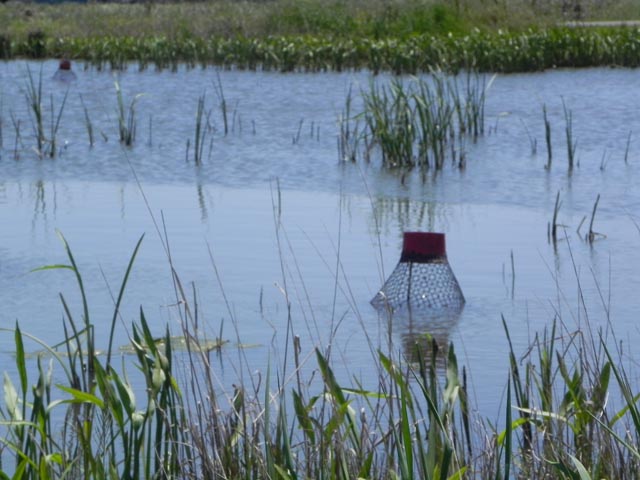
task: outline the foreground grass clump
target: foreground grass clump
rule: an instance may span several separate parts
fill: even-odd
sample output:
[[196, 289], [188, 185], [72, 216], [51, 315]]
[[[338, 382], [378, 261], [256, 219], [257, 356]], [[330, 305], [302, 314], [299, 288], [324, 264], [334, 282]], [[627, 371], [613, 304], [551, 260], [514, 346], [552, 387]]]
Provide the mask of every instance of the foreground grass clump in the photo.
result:
[[[181, 314], [185, 351], [174, 351], [169, 331], [155, 337], [142, 310], [130, 330], [137, 371], [144, 386], [142, 398], [136, 398], [129, 373], [114, 366], [113, 332], [141, 238], [128, 265], [115, 304], [105, 356], [99, 354], [81, 273], [68, 245], [64, 242], [69, 264], [40, 268], [70, 270], [80, 290], [81, 321], [77, 320], [62, 294], [64, 341], [52, 347], [22, 332], [18, 324], [13, 332], [16, 350], [16, 371], [5, 373], [1, 455], [4, 478], [42, 479], [51, 478], [214, 478], [289, 479], [298, 478], [337, 479], [370, 478], [382, 479], [545, 478], [636, 478], [640, 470], [638, 443], [640, 416], [630, 381], [601, 334], [589, 331], [567, 331], [559, 321], [536, 336], [527, 354], [519, 360], [513, 349], [505, 360], [506, 398], [498, 421], [478, 416], [468, 397], [465, 371], [460, 372], [453, 344], [443, 350], [427, 334], [401, 355], [391, 343], [385, 350], [371, 346], [375, 373], [371, 387], [357, 380], [339, 381], [329, 351], [315, 348], [313, 375], [305, 379], [300, 341], [293, 331], [290, 353], [279, 367], [267, 367], [256, 386], [249, 381], [238, 384], [231, 395], [220, 391], [210, 359], [210, 346], [200, 339], [197, 309], [186, 296], [172, 267]], [[37, 341], [46, 353], [35, 357], [35, 366], [26, 351], [25, 339]], [[505, 321], [506, 342], [511, 344]]]

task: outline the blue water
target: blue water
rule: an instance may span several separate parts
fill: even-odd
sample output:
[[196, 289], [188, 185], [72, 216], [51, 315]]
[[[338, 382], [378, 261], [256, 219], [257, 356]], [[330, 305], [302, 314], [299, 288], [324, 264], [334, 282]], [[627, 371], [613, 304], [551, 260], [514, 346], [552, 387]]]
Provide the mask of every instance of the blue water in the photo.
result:
[[[460, 363], [467, 366], [479, 411], [495, 415], [508, 374], [508, 347], [500, 317], [505, 316], [516, 351], [524, 354], [534, 335], [560, 318], [565, 334], [579, 328], [611, 326], [619, 339], [632, 345], [637, 340], [639, 211], [640, 148], [634, 134], [639, 131], [640, 71], [597, 69], [496, 77], [487, 95], [486, 135], [476, 143], [466, 142], [467, 168], [462, 171], [449, 166], [437, 175], [409, 174], [404, 183], [375, 163], [343, 163], [337, 153], [338, 120], [348, 91], [369, 87], [368, 73], [291, 74], [205, 70], [122, 72], [118, 75], [127, 105], [136, 95], [137, 140], [130, 149], [118, 143], [114, 74], [76, 67], [78, 78], [72, 85], [48, 81], [56, 62], [8, 62], [0, 64], [2, 143], [0, 150], [0, 325], [10, 330], [0, 337], [0, 349], [10, 372], [14, 322], [50, 344], [61, 340], [63, 313], [58, 293], [63, 291], [80, 319], [77, 289], [69, 270], [30, 271], [40, 266], [69, 262], [56, 231], [67, 239], [84, 276], [98, 340], [105, 342], [114, 306], [107, 284], [116, 295], [130, 255], [140, 235], [145, 234], [124, 301], [115, 343], [123, 346], [142, 305], [155, 331], [162, 334], [166, 325], [180, 335], [180, 313], [170, 271], [169, 256], [189, 296], [197, 293], [200, 323], [211, 337], [222, 333], [229, 341], [218, 367], [222, 383], [230, 383], [236, 378], [240, 356], [251, 375], [283, 357], [288, 319], [306, 354], [331, 344], [342, 378], [357, 376], [376, 384], [371, 367], [371, 350], [387, 342], [387, 327], [368, 303], [398, 261], [403, 230], [445, 231], [449, 260], [468, 302], [459, 318], [447, 325], [415, 324], [411, 327], [455, 343]], [[61, 117], [56, 158], [39, 158], [25, 96], [27, 67], [37, 77], [42, 70], [45, 118], [50, 123], [52, 97], [56, 113], [68, 88], [67, 102]], [[204, 94], [212, 130], [205, 146], [205, 158], [199, 167], [186, 154], [188, 141], [193, 142], [197, 99]], [[578, 165], [568, 172], [562, 100], [572, 113]], [[546, 238], [557, 192], [561, 199], [561, 239], [555, 246]], [[554, 160], [548, 171], [541, 106], [545, 104], [553, 127]], [[225, 137], [216, 88], [219, 78], [229, 110], [229, 132]], [[398, 322], [391, 338], [401, 353], [411, 333], [406, 323]], [[593, 244], [584, 240], [596, 196], [601, 195], [593, 229], [601, 234]], [[95, 133], [95, 146], [89, 146], [83, 101]], [[528, 135], [537, 139], [537, 152], [533, 153]], [[623, 161], [630, 131], [631, 139], [627, 162]]]

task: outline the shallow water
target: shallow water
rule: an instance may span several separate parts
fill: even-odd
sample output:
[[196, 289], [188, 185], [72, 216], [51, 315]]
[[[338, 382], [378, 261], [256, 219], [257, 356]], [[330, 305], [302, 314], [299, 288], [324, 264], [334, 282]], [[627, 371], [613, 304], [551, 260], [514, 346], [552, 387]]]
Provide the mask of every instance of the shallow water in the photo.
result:
[[[64, 233], [83, 272], [98, 339], [106, 339], [113, 306], [105, 281], [115, 293], [137, 239], [146, 234], [125, 298], [116, 344], [127, 344], [127, 332], [141, 305], [159, 335], [167, 324], [179, 334], [179, 317], [163, 238], [166, 230], [171, 257], [184, 285], [197, 290], [200, 320], [214, 337], [223, 322], [223, 337], [232, 341], [218, 366], [222, 377], [235, 377], [234, 360], [245, 358], [252, 372], [282, 355], [287, 328], [286, 291], [292, 306], [292, 328], [306, 352], [331, 344], [345, 366], [343, 374], [371, 380], [371, 348], [386, 341], [386, 325], [368, 303], [399, 259], [403, 230], [445, 231], [448, 257], [468, 302], [459, 318], [444, 324], [397, 321], [392, 337], [399, 348], [426, 330], [455, 343], [460, 363], [467, 365], [479, 409], [488, 415], [495, 415], [508, 374], [508, 347], [501, 320], [504, 315], [517, 352], [523, 353], [533, 336], [559, 317], [570, 331], [590, 324], [594, 329], [612, 324], [617, 338], [631, 345], [639, 339], [635, 316], [640, 306], [638, 273], [640, 146], [633, 136], [640, 128], [636, 113], [640, 97], [640, 71], [600, 69], [496, 77], [487, 96], [487, 134], [476, 143], [466, 142], [467, 166], [463, 171], [448, 167], [436, 176], [409, 175], [404, 183], [374, 163], [340, 163], [336, 143], [338, 118], [349, 90], [368, 87], [368, 73], [286, 74], [206, 70], [123, 72], [118, 77], [128, 103], [136, 94], [137, 140], [131, 149], [118, 143], [114, 76], [110, 73], [78, 69], [78, 80], [70, 85], [47, 80], [56, 69], [56, 63], [0, 63], [2, 134], [0, 192], [0, 325], [10, 329], [18, 320], [22, 328], [53, 344], [61, 339], [62, 309], [57, 293], [63, 291], [79, 314], [77, 290], [69, 271], [30, 271], [38, 266], [68, 262], [55, 230]], [[37, 77], [42, 68], [45, 115], [50, 120], [50, 98], [56, 110], [69, 90], [58, 133], [60, 149], [56, 158], [38, 158], [25, 97], [27, 67]], [[204, 93], [217, 131], [200, 167], [185, 158], [187, 139], [193, 141], [197, 98]], [[579, 165], [568, 173], [562, 99], [572, 112]], [[547, 230], [558, 191], [563, 201], [558, 221], [567, 227], [556, 247], [548, 242]], [[545, 104], [553, 126], [554, 158], [551, 170], [547, 169], [541, 105]], [[229, 109], [230, 132], [225, 137], [216, 89], [218, 74]], [[591, 244], [583, 239], [597, 194], [601, 196], [593, 229], [604, 234]], [[87, 106], [97, 143], [90, 149], [82, 103]], [[9, 364], [13, 338], [10, 332], [0, 337], [0, 349]], [[537, 139], [537, 153], [532, 153], [527, 133]], [[627, 164], [624, 158], [629, 131], [632, 135]], [[20, 140], [16, 142], [16, 121], [20, 121]], [[253, 346], [238, 353], [237, 343]]]

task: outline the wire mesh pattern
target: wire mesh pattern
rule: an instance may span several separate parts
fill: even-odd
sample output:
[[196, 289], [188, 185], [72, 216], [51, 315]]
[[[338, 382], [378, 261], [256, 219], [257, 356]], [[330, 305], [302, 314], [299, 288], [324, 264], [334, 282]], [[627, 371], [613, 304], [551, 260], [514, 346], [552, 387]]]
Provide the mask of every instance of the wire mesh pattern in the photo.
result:
[[449, 264], [445, 256], [434, 259], [426, 263], [406, 262], [400, 261], [381, 289], [370, 302], [376, 309], [386, 309], [396, 310], [404, 306], [419, 309], [432, 309], [436, 310], [461, 309], [464, 304], [464, 296]]

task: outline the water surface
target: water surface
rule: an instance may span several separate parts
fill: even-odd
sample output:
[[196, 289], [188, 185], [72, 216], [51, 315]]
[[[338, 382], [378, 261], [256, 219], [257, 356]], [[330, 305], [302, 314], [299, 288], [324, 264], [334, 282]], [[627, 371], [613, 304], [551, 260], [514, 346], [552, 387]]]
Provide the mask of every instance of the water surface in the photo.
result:
[[[74, 279], [68, 271], [30, 271], [39, 266], [68, 262], [56, 230], [66, 237], [84, 276], [99, 341], [106, 340], [114, 303], [105, 284], [115, 293], [137, 239], [146, 235], [126, 295], [116, 343], [123, 346], [141, 305], [159, 335], [167, 325], [179, 334], [179, 318], [167, 250], [184, 285], [197, 292], [200, 320], [211, 335], [223, 334], [231, 342], [218, 366], [220, 377], [234, 377], [239, 343], [253, 346], [242, 350], [252, 372], [283, 356], [288, 320], [286, 301], [292, 302], [291, 325], [306, 351], [330, 345], [344, 367], [343, 379], [355, 374], [376, 387], [371, 366], [371, 348], [386, 342], [387, 326], [368, 303], [398, 261], [403, 230], [445, 231], [449, 259], [466, 297], [466, 306], [457, 321], [444, 324], [396, 322], [392, 338], [402, 352], [417, 334], [429, 331], [442, 341], [454, 341], [461, 363], [467, 365], [479, 408], [489, 415], [495, 414], [508, 374], [508, 349], [501, 318], [507, 321], [516, 351], [523, 352], [534, 336], [558, 318], [568, 330], [612, 326], [619, 339], [631, 344], [639, 339], [635, 313], [640, 308], [638, 275], [639, 149], [634, 133], [639, 131], [640, 71], [597, 69], [496, 77], [487, 95], [486, 134], [476, 143], [466, 141], [467, 167], [462, 171], [449, 166], [437, 174], [409, 174], [403, 185], [396, 174], [382, 170], [376, 162], [343, 163], [337, 156], [337, 123], [349, 89], [369, 88], [369, 73], [286, 74], [204, 70], [121, 72], [118, 77], [127, 104], [136, 94], [137, 139], [130, 149], [119, 144], [113, 73], [78, 69], [78, 80], [71, 85], [50, 81], [56, 62], [0, 64], [2, 140], [0, 154], [0, 291], [3, 306], [0, 325], [10, 329], [18, 320], [22, 328], [53, 344], [61, 339], [63, 312], [57, 292], [63, 292], [80, 316]], [[38, 158], [25, 95], [27, 68], [37, 77], [42, 70], [45, 117], [50, 123], [52, 98], [56, 112], [68, 88], [67, 102], [61, 117], [56, 158]], [[193, 142], [197, 101], [203, 93], [214, 130], [201, 166], [186, 155], [188, 141]], [[567, 165], [563, 102], [572, 112], [579, 164], [569, 173]], [[547, 230], [558, 191], [562, 202], [559, 218], [562, 239], [555, 245], [548, 241]], [[541, 106], [545, 105], [552, 123], [554, 159], [548, 170]], [[225, 135], [216, 89], [219, 78], [229, 110], [229, 132]], [[596, 196], [601, 195], [593, 229], [602, 233], [593, 244], [584, 240]], [[0, 347], [8, 366], [13, 345], [11, 333], [0, 336]], [[95, 132], [95, 145], [90, 148], [83, 103]], [[630, 131], [631, 141], [626, 164], [625, 153]], [[537, 151], [533, 153], [530, 138], [537, 139]]]

